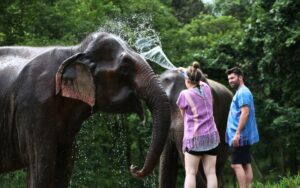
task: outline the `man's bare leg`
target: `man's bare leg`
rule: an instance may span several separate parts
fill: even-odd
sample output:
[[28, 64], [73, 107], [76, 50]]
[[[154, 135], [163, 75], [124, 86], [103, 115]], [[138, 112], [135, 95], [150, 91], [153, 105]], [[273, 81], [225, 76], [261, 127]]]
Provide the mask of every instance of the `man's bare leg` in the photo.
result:
[[246, 182], [247, 188], [251, 188], [253, 178], [253, 174], [252, 167], [250, 163], [247, 164], [243, 166], [245, 172], [246, 178]]
[[233, 169], [237, 179], [240, 188], [247, 188], [246, 185], [246, 174], [244, 169], [242, 165], [240, 164], [232, 164], [231, 167]]

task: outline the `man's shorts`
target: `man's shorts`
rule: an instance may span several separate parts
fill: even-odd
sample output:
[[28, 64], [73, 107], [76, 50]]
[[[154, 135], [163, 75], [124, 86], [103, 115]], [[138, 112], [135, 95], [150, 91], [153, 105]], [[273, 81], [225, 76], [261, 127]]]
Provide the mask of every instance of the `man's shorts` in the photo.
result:
[[230, 147], [231, 155], [231, 164], [240, 164], [245, 165], [249, 163], [251, 163], [251, 156], [250, 145], [245, 145], [247, 146], [232, 147], [232, 146]]
[[205, 155], [209, 155], [216, 156], [218, 153], [218, 146], [210, 150], [206, 151], [198, 151], [188, 150], [186, 147], [186, 152], [192, 155], [201, 156]]

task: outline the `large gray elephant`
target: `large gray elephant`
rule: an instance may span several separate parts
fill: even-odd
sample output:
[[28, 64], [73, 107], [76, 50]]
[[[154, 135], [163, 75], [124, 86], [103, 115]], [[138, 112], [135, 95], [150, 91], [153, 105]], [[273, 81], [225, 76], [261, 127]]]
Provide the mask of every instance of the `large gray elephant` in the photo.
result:
[[[160, 159], [160, 171], [159, 178], [160, 188], [172, 188], [176, 187], [176, 182], [179, 158], [184, 166], [184, 156], [182, 150], [183, 128], [183, 119], [180, 113], [180, 111], [176, 104], [177, 99], [181, 91], [186, 88], [183, 76], [175, 71], [168, 70], [161, 74], [160, 79], [165, 90], [168, 96], [171, 107], [171, 124], [169, 133], [167, 141], [163, 152]], [[227, 147], [225, 143], [225, 134], [227, 119], [228, 114], [232, 97], [232, 93], [223, 85], [219, 83], [209, 79], [203, 78], [203, 81], [207, 82], [210, 85], [213, 97], [213, 103], [214, 117], [220, 136], [221, 142], [218, 153], [217, 160], [217, 175], [220, 188], [223, 184], [222, 175], [222, 170], [228, 156], [227, 151]], [[206, 182], [205, 177], [201, 168], [200, 173], [197, 174], [197, 187], [206, 187]]]
[[143, 111], [141, 100], [145, 101], [152, 114], [153, 119], [152, 140], [142, 169], [135, 166], [130, 169], [134, 177], [141, 178], [149, 174], [158, 162], [166, 140], [170, 124], [170, 108], [167, 96], [154, 72], [143, 58], [132, 50], [123, 40], [113, 34], [98, 32], [90, 35], [79, 45], [67, 47], [47, 47], [43, 48], [25, 47], [0, 47], [0, 54], [0, 173], [6, 172], [23, 168], [27, 168], [27, 187], [36, 188], [68, 187], [74, 160], [74, 139], [84, 121], [95, 112], [99, 111], [115, 113], [136, 113], [143, 118]]

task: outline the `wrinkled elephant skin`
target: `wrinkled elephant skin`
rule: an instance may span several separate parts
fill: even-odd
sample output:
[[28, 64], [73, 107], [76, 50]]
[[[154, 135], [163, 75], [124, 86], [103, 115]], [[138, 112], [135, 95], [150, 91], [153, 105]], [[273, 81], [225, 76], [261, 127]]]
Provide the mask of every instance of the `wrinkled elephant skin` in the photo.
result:
[[93, 113], [98, 111], [116, 113], [136, 113], [142, 117], [144, 112], [141, 103], [142, 99], [151, 112], [153, 119], [152, 140], [142, 169], [136, 167], [131, 170], [132, 175], [138, 178], [142, 178], [150, 173], [158, 162], [166, 140], [170, 124], [170, 107], [167, 96], [154, 72], [143, 58], [132, 50], [123, 40], [112, 34], [101, 32], [90, 34], [80, 45], [65, 47], [0, 47], [0, 169], [0, 173], [24, 168], [28, 168], [27, 187], [36, 188], [68, 187], [73, 167], [74, 155], [74, 140], [83, 122]]
[[[183, 165], [184, 163], [184, 156], [182, 150], [183, 128], [183, 119], [177, 106], [176, 102], [180, 92], [184, 89], [186, 89], [183, 77], [179, 75], [176, 71], [165, 71], [160, 77], [163, 87], [164, 87], [169, 99], [171, 107], [171, 124], [168, 138], [163, 152], [160, 159], [160, 171], [159, 178], [160, 188], [172, 188], [176, 187], [177, 170], [178, 166], [178, 160], [180, 159]], [[232, 97], [232, 93], [224, 86], [221, 84], [209, 79], [202, 80], [206, 82], [210, 85], [213, 97], [213, 103], [214, 117], [220, 136], [221, 142], [218, 153], [216, 169], [218, 179], [219, 187], [223, 187], [222, 174], [223, 165], [224, 166], [228, 156], [227, 151], [227, 147], [225, 143], [225, 133], [228, 113]], [[205, 177], [203, 174], [202, 168], [199, 168], [201, 172], [197, 174], [197, 187], [206, 187]]]

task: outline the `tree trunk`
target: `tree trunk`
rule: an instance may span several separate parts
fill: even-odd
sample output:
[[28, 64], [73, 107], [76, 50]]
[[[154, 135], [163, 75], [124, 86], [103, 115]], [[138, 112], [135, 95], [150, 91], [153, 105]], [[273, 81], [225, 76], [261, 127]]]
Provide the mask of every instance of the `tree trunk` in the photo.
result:
[[298, 168], [297, 153], [296, 147], [292, 144], [293, 145], [290, 145], [288, 149], [289, 149], [289, 163], [291, 175], [296, 175], [298, 172]]
[[285, 158], [283, 149], [282, 144], [279, 149], [280, 155], [280, 161], [281, 173], [284, 174], [285, 174]]

